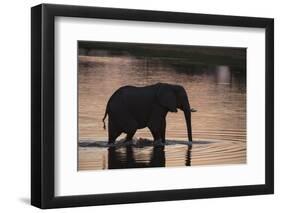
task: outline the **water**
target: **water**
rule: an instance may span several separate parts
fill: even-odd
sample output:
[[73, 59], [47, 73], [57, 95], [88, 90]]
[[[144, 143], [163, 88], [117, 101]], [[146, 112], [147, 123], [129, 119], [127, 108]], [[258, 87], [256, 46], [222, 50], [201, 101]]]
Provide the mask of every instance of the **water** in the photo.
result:
[[[208, 66], [195, 64], [180, 66], [183, 62], [179, 59], [169, 59], [121, 56], [79, 56], [79, 126], [78, 163], [78, 170], [90, 170], [132, 168], [187, 166], [246, 163], [246, 84], [245, 75], [227, 65]], [[166, 131], [167, 145], [163, 147], [157, 147], [153, 146], [151, 134], [147, 128], [137, 131], [131, 144], [124, 144], [121, 140], [125, 137], [124, 133], [119, 137], [115, 147], [107, 147], [107, 131], [103, 129], [102, 119], [105, 111], [106, 103], [115, 90], [124, 85], [144, 86], [162, 82], [182, 85], [187, 90], [191, 106], [199, 111], [192, 113], [193, 141], [192, 147], [187, 145], [187, 133], [183, 114], [180, 110], [176, 113], [168, 113]]]

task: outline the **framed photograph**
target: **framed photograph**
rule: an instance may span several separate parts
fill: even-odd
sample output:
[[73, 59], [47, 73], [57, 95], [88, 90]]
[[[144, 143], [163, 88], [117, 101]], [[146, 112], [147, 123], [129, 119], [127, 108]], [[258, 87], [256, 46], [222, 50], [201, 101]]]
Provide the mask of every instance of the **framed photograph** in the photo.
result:
[[155, 11], [43, 4], [31, 8], [31, 59], [31, 111], [32, 130], [31, 149], [31, 204], [41, 208], [51, 208], [145, 202], [267, 194], [273, 194], [274, 188], [274, 20], [269, 18], [246, 17]]

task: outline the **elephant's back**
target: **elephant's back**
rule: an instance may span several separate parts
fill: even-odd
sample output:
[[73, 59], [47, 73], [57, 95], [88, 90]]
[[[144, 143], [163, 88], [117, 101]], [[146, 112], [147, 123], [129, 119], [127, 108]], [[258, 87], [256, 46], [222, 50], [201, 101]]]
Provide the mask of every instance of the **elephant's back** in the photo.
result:
[[119, 89], [120, 91], [120, 95], [123, 96], [125, 101], [127, 101], [128, 104], [136, 104], [141, 105], [142, 103], [146, 105], [148, 104], [148, 102], [152, 101], [155, 95], [155, 90], [150, 86], [139, 87], [133, 86], [124, 86]]
[[151, 113], [152, 105], [155, 100], [155, 92], [156, 92], [155, 88], [151, 87], [152, 86], [142, 87], [129, 86], [125, 86], [120, 88], [112, 95], [110, 99], [109, 106], [111, 113], [115, 113], [112, 111], [119, 112], [126, 110], [138, 123], [139, 125], [139, 129], [145, 127]]
[[137, 87], [133, 86], [124, 86], [122, 87], [121, 87], [115, 91], [112, 95], [109, 100], [110, 103], [114, 102], [118, 102], [118, 100], [124, 100], [124, 98], [129, 94], [127, 93], [134, 92], [137, 90]]
[[125, 100], [128, 98], [126, 98], [128, 95], [128, 91], [135, 91], [136, 87], [134, 86], [123, 86], [116, 90], [111, 96], [108, 102], [108, 107], [109, 111], [116, 109], [121, 110], [119, 109], [120, 107], [124, 108]]

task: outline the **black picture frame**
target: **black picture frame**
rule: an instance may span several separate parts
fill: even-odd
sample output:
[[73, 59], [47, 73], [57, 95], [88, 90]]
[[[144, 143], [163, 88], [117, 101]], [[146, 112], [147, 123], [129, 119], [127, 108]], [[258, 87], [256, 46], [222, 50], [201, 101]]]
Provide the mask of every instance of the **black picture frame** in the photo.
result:
[[[43, 209], [50, 208], [69, 207], [114, 204], [179, 200], [187, 199], [208, 198], [269, 194], [274, 193], [274, 20], [270, 18], [264, 18], [233, 16], [155, 11], [107, 8], [97, 7], [74, 6], [46, 4], [42, 4], [31, 8], [31, 125], [31, 204]], [[63, 196], [56, 197], [54, 194], [55, 184], [54, 157], [55, 110], [54, 59], [54, 21], [57, 16], [69, 17], [92, 18], [170, 23], [194, 24], [207, 25], [230, 26], [258, 28], [264, 28], [266, 36], [265, 61], [265, 83], [266, 87], [265, 126], [265, 184], [257, 185], [235, 186], [231, 186], [207, 188], [136, 192], [103, 194]]]

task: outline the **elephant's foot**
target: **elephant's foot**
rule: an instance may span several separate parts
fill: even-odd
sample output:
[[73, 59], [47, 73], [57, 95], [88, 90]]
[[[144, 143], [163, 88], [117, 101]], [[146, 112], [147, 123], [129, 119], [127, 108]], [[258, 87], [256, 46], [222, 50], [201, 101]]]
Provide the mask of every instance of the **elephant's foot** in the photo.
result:
[[165, 141], [164, 143], [162, 139], [159, 139], [154, 141], [154, 146], [156, 147], [160, 147], [165, 146]]
[[192, 141], [188, 141], [187, 144], [188, 146], [192, 146], [193, 142], [192, 144]]
[[115, 143], [113, 142], [108, 142], [107, 146], [110, 147], [114, 147], [115, 145]]
[[133, 139], [129, 140], [126, 139], [123, 143], [124, 145], [128, 146], [133, 145]]

